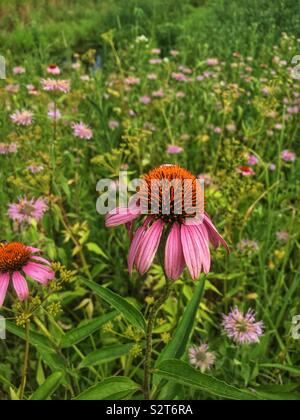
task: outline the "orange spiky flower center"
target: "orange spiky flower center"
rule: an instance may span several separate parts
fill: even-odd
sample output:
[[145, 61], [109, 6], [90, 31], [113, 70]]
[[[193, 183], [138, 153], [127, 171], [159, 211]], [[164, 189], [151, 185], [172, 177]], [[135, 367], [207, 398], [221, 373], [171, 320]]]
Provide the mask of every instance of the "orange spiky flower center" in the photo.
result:
[[0, 244], [0, 272], [5, 273], [7, 272], [12, 273], [20, 270], [29, 262], [32, 252], [26, 246], [21, 243], [15, 242], [11, 243], [5, 244]]
[[150, 171], [144, 178], [145, 184], [141, 187], [140, 192], [141, 199], [146, 203], [148, 214], [161, 219], [166, 223], [172, 223], [177, 222], [182, 223], [186, 218], [195, 216], [195, 208], [197, 204], [197, 195], [198, 189], [197, 178], [189, 171], [177, 165], [166, 164], [158, 167]]

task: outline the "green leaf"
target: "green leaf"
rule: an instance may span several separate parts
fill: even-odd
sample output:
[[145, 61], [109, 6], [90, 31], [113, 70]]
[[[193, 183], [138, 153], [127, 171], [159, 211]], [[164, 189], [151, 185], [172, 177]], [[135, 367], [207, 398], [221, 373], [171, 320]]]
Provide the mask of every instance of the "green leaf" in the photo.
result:
[[55, 372], [47, 378], [43, 384], [33, 393], [30, 399], [31, 400], [45, 400], [49, 398], [56, 390], [59, 386], [60, 385], [63, 378], [63, 374], [60, 372]]
[[122, 297], [114, 292], [95, 283], [91, 281], [85, 281], [85, 285], [89, 287], [92, 290], [100, 297], [117, 310], [123, 315], [125, 319], [137, 328], [144, 331], [146, 330], [146, 323], [144, 318], [140, 311]]
[[118, 312], [114, 311], [94, 319], [90, 321], [86, 322], [78, 327], [73, 329], [65, 334], [62, 339], [60, 344], [61, 348], [68, 348], [73, 346], [77, 344], [85, 339], [99, 329], [100, 327], [116, 317], [117, 313]]
[[[197, 285], [192, 298], [188, 304], [182, 317], [175, 331], [172, 335], [172, 339], [160, 354], [155, 365], [158, 366], [163, 360], [172, 359], [180, 359], [184, 354], [189, 341], [190, 336], [193, 331], [194, 327], [194, 322], [200, 303], [204, 291], [205, 283], [205, 278], [200, 278]], [[159, 380], [155, 375], [154, 378], [154, 384], [158, 384]]]
[[109, 258], [105, 253], [100, 247], [98, 244], [94, 243], [88, 243], [86, 246], [89, 251], [94, 253], [105, 258], [105, 259], [109, 260]]
[[126, 377], [112, 377], [104, 380], [100, 383], [86, 390], [81, 394], [74, 399], [78, 400], [117, 400], [124, 399], [138, 390], [139, 386], [130, 379]]
[[297, 376], [300, 376], [300, 369], [292, 366], [275, 363], [276, 364], [269, 363], [265, 363], [260, 365], [260, 366], [266, 368], [271, 368], [288, 372], [293, 374]]
[[202, 373], [197, 371], [185, 362], [173, 359], [174, 360], [167, 360], [158, 365], [157, 374], [164, 378], [186, 386], [189, 386], [208, 393], [225, 399], [238, 400], [257, 400], [262, 399], [256, 394], [247, 390], [242, 390], [237, 388], [211, 376]]
[[134, 344], [130, 343], [128, 344], [116, 345], [103, 348], [104, 349], [97, 350], [88, 354], [82, 361], [79, 366], [79, 368], [84, 368], [98, 365], [109, 362], [116, 359], [120, 357], [128, 354], [134, 345]]
[[[29, 342], [34, 346], [49, 353], [55, 353], [55, 351], [52, 347], [52, 345], [50, 341], [44, 336], [31, 330], [30, 331]], [[25, 340], [25, 329], [17, 326], [13, 323], [9, 321], [6, 321], [6, 325], [7, 331], [11, 333], [24, 340]]]

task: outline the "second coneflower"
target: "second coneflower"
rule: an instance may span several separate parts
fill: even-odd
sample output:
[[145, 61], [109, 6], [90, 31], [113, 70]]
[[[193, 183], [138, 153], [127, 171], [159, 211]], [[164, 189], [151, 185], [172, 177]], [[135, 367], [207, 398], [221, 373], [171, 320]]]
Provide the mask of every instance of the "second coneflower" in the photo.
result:
[[[149, 269], [161, 244], [164, 244], [164, 266], [167, 277], [173, 280], [179, 279], [186, 265], [192, 278], [197, 279], [202, 271], [206, 273], [210, 272], [211, 260], [209, 242], [216, 247], [222, 245], [228, 250], [227, 244], [219, 234], [208, 215], [204, 212], [204, 208], [194, 211], [202, 216], [198, 219], [193, 212], [196, 206], [203, 205], [196, 200], [197, 188], [197, 178], [188, 171], [177, 165], [163, 165], [150, 171], [144, 178], [144, 182], [139, 192], [140, 199], [147, 203], [147, 208], [141, 206], [133, 209], [130, 204], [127, 208], [120, 207], [109, 213], [106, 218], [106, 226], [111, 227], [126, 224], [132, 233], [132, 240], [128, 257], [128, 266], [130, 274], [134, 266], [141, 275], [145, 274]], [[165, 203], [164, 186], [169, 189], [169, 201]], [[160, 188], [155, 192], [152, 185], [159, 181]], [[133, 222], [139, 220], [139, 225], [135, 231]], [[178, 202], [181, 208], [177, 212]]]

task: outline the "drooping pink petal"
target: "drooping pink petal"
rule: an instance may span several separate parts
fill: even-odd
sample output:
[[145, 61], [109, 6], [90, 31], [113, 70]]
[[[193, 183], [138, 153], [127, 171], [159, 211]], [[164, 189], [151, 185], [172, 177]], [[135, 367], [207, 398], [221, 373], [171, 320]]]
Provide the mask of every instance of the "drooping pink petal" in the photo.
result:
[[26, 300], [29, 296], [29, 291], [27, 283], [24, 277], [18, 272], [14, 272], [12, 276], [13, 286], [17, 295], [19, 300], [22, 301]]
[[165, 268], [166, 274], [170, 279], [174, 280], [178, 279], [181, 275], [183, 271], [185, 265], [185, 261], [182, 248], [180, 226], [178, 223], [174, 223], [168, 236], [165, 249]]
[[48, 266], [52, 265], [51, 264], [49, 261], [44, 258], [39, 256], [34, 255], [30, 258], [32, 258], [32, 260], [38, 261], [43, 263], [47, 265]]
[[197, 240], [198, 236], [197, 226], [189, 226], [183, 224], [181, 227], [181, 239], [185, 261], [191, 275], [194, 280], [198, 278], [200, 274], [202, 266], [202, 262], [201, 249]]
[[0, 308], [1, 308], [5, 299], [9, 283], [10, 278], [9, 273], [1, 273], [0, 276]]
[[221, 245], [223, 245], [227, 251], [228, 252], [229, 252], [229, 248], [227, 243], [220, 235], [207, 214], [205, 214], [204, 217], [204, 224], [208, 232], [209, 238], [214, 247], [217, 248]]
[[48, 283], [48, 281], [53, 279], [55, 275], [54, 271], [52, 270], [48, 267], [37, 263], [31, 262], [30, 262], [25, 266], [23, 268], [24, 273], [31, 277], [38, 282], [44, 285]]
[[151, 227], [149, 228], [141, 239], [136, 255], [135, 262], [138, 272], [142, 275], [146, 273], [150, 267], [153, 261], [159, 246], [164, 226], [164, 224], [161, 220], [157, 220], [157, 221], [153, 223]]
[[202, 259], [203, 271], [207, 274], [209, 273], [211, 265], [211, 257], [209, 247], [209, 238], [207, 230], [203, 223], [202, 224], [195, 227], [196, 233], [195, 237], [198, 245], [200, 246], [201, 251], [202, 255]]
[[138, 228], [132, 240], [128, 256], [128, 268], [130, 275], [132, 272], [136, 256], [140, 245], [142, 237], [143, 237], [150, 223], [153, 219], [152, 217], [147, 217], [142, 226]]
[[42, 251], [40, 249], [28, 246], [27, 248], [33, 253], [37, 253]]
[[140, 212], [138, 211], [134, 211], [126, 207], [120, 207], [107, 214], [105, 222], [106, 227], [112, 227], [117, 226], [131, 222], [140, 216]]

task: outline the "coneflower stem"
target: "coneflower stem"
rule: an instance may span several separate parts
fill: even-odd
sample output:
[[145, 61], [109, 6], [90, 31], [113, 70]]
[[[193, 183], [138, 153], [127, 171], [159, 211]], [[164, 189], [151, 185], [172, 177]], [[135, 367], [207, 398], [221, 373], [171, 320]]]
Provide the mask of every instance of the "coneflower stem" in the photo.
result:
[[152, 350], [153, 330], [158, 312], [161, 307], [166, 300], [169, 294], [170, 284], [168, 279], [166, 277], [166, 285], [164, 290], [162, 294], [158, 300], [154, 303], [150, 311], [148, 321], [147, 327], [146, 342], [146, 349], [144, 365], [144, 381], [143, 388], [144, 396], [145, 400], [150, 400], [151, 386], [151, 376], [152, 354]]
[[25, 331], [25, 351], [23, 369], [19, 396], [20, 400], [23, 400], [26, 385], [28, 368], [29, 356], [30, 345], [29, 341], [30, 329], [30, 320], [26, 320]]

